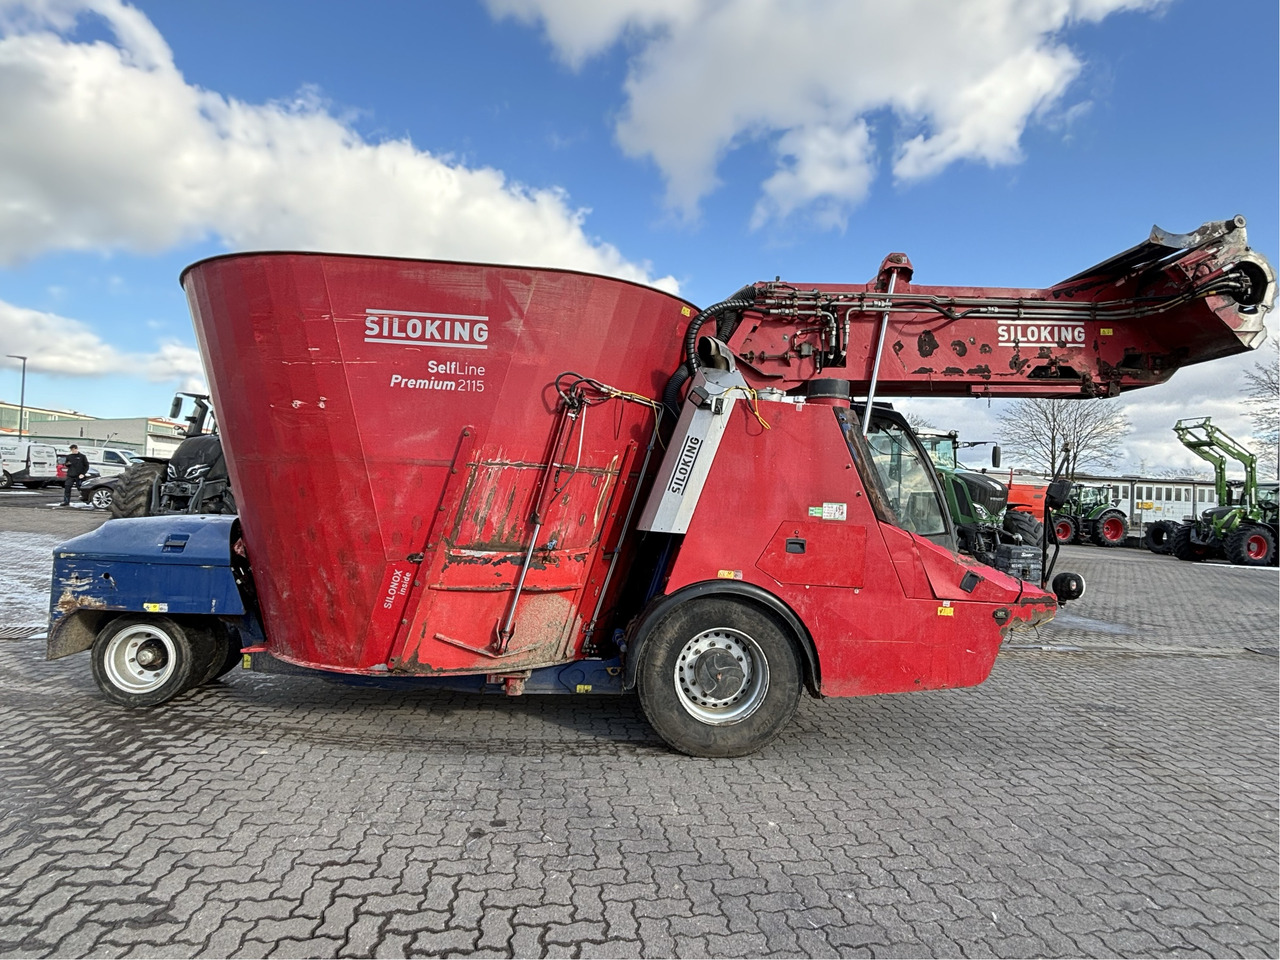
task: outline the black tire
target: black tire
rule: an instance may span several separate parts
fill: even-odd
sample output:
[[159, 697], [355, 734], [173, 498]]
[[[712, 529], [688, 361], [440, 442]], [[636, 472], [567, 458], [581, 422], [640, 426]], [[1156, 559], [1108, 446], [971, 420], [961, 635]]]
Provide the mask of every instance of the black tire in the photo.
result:
[[1057, 543], [1070, 544], [1076, 542], [1079, 532], [1078, 525], [1074, 518], [1067, 516], [1058, 516], [1052, 518]]
[[1170, 551], [1177, 559], [1189, 562], [1198, 562], [1208, 559], [1211, 553], [1209, 548], [1192, 542], [1191, 536], [1195, 525], [1191, 523], [1184, 523], [1178, 525], [1173, 531], [1170, 538]]
[[1259, 566], [1269, 566], [1275, 561], [1277, 545], [1275, 536], [1269, 527], [1259, 524], [1243, 524], [1228, 537], [1225, 544], [1225, 552], [1228, 560], [1234, 565]]
[[222, 621], [213, 620], [203, 628], [208, 632], [210, 645], [207, 666], [199, 685], [208, 684], [224, 675], [241, 662], [239, 634], [231, 632]]
[[125, 616], [111, 621], [99, 633], [92, 647], [91, 660], [94, 680], [108, 700], [128, 708], [153, 707], [171, 700], [192, 686], [196, 668], [204, 666], [198, 638], [195, 643], [189, 629], [166, 617]]
[[5, 471], [0, 471], [0, 489], [10, 489], [13, 485], [13, 481], [11, 475]]
[[1039, 546], [1043, 543], [1045, 533], [1043, 524], [1035, 519], [1031, 513], [1019, 510], [1007, 510], [1002, 522], [1003, 529], [1009, 533], [1021, 536], [1023, 544]]
[[1171, 521], [1161, 520], [1148, 525], [1143, 538], [1143, 544], [1149, 551], [1161, 555], [1169, 555], [1172, 550], [1172, 532], [1178, 525]]
[[802, 683], [800, 663], [795, 646], [776, 621], [762, 611], [736, 600], [712, 597], [689, 600], [673, 609], [648, 637], [637, 674], [637, 689], [646, 718], [668, 745], [681, 752], [697, 757], [734, 757], [752, 753], [774, 739], [787, 725], [798, 706]]
[[240, 634], [229, 631], [225, 658], [210, 680], [216, 680], [225, 675], [242, 663], [243, 656], [241, 652]]
[[160, 463], [144, 462], [130, 465], [120, 476], [113, 491], [111, 506], [111, 514], [113, 518], [139, 517], [150, 515], [154, 508], [150, 501], [155, 478], [164, 476], [165, 464]]
[[1117, 547], [1123, 545], [1128, 535], [1128, 524], [1125, 516], [1120, 510], [1106, 510], [1093, 521], [1090, 539], [1095, 545], [1105, 547]]

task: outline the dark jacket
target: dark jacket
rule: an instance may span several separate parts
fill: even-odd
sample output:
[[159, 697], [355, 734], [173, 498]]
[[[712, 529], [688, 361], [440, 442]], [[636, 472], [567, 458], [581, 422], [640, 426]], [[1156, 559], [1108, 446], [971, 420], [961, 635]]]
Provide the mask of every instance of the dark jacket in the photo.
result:
[[78, 452], [67, 455], [65, 462], [65, 471], [67, 477], [74, 480], [84, 476], [89, 471], [89, 462], [84, 454]]

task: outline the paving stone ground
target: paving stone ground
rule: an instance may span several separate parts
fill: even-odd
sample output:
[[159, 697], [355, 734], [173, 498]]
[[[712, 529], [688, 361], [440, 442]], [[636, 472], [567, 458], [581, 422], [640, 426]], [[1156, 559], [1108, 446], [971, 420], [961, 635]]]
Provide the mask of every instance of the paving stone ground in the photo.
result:
[[234, 673], [157, 711], [127, 712], [105, 703], [92, 683], [86, 655], [45, 663], [41, 640], [0, 641], [0, 957], [797, 956], [1276, 956], [1280, 948], [1277, 736], [1276, 571], [1187, 564], [1134, 551], [1068, 548], [1058, 565], [1085, 572], [1091, 590], [1065, 621], [999, 656], [992, 678], [978, 689], [805, 703], [785, 735], [755, 757], [700, 761], [666, 751], [631, 698], [488, 697], [355, 687], [315, 679]]

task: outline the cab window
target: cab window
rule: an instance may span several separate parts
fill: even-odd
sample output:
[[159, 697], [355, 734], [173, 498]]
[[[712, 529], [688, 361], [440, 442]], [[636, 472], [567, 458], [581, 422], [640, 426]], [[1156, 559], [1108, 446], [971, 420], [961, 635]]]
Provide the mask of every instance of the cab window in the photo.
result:
[[[910, 532], [926, 537], [946, 535], [950, 532], [942, 511], [942, 505], [933, 464], [907, 432], [895, 422], [874, 417], [865, 441], [885, 503], [893, 515], [882, 519]], [[862, 457], [856, 451], [861, 428], [857, 415], [838, 409], [837, 414], [860, 470]], [[864, 474], [864, 484], [869, 485], [872, 479]]]

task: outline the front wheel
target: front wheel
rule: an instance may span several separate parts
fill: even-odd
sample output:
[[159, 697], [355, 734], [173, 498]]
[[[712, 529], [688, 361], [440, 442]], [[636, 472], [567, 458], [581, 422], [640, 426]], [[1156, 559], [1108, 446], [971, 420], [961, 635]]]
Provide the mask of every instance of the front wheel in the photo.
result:
[[801, 690], [800, 664], [794, 644], [770, 616], [740, 601], [723, 598], [699, 598], [682, 603], [657, 626], [646, 643], [637, 676], [637, 689], [646, 717], [657, 732], [675, 750], [698, 757], [734, 757], [752, 753], [774, 739], [788, 723], [797, 708]]
[[200, 637], [191, 634], [176, 622], [166, 617], [122, 617], [110, 622], [97, 636], [91, 654], [93, 676], [99, 688], [108, 699], [120, 705], [131, 708], [156, 706], [176, 697], [202, 678], [195, 676], [195, 671], [207, 669]]
[[96, 509], [110, 509], [113, 497], [111, 487], [97, 487], [92, 491], [88, 498], [88, 502]]
[[1055, 536], [1058, 543], [1063, 544], [1070, 544], [1074, 542], [1078, 531], [1076, 523], [1073, 518], [1065, 516], [1061, 516], [1053, 519], [1053, 527]]
[[1044, 539], [1044, 526], [1029, 512], [1009, 509], [1005, 514], [1002, 524], [1004, 530], [1009, 533], [1019, 535], [1025, 545], [1040, 546]]
[[1115, 547], [1123, 544], [1128, 534], [1128, 527], [1126, 519], [1123, 513], [1117, 510], [1108, 510], [1101, 514], [1094, 523], [1091, 538], [1094, 544], [1105, 547]]
[[1193, 542], [1192, 535], [1195, 530], [1195, 523], [1183, 523], [1175, 528], [1170, 537], [1170, 552], [1179, 560], [1190, 562], [1198, 562], [1209, 559], [1211, 552], [1209, 547]]
[[164, 464], [147, 461], [140, 463], [131, 464], [119, 477], [115, 485], [111, 507], [112, 518], [141, 517], [151, 515], [154, 506], [151, 502], [154, 482], [163, 477], [166, 469]]

